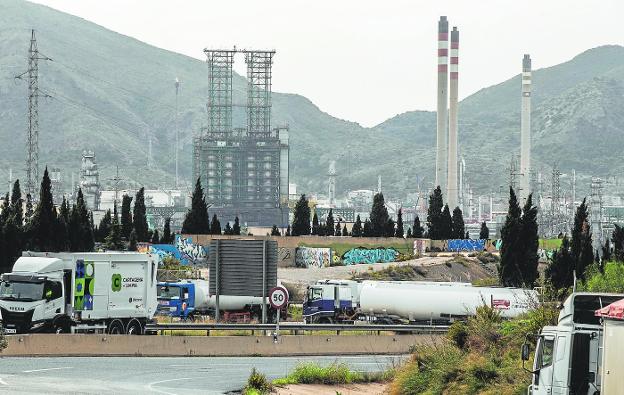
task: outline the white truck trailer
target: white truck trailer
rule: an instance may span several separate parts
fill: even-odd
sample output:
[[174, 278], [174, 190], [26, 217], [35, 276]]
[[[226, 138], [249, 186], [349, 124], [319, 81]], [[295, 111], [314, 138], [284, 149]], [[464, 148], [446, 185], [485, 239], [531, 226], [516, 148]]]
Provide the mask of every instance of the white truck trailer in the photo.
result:
[[149, 254], [129, 252], [81, 253], [40, 253], [26, 252], [16, 262], [12, 272], [2, 274], [0, 286], [0, 311], [4, 333], [51, 332], [61, 333], [79, 331], [104, 330], [112, 334], [144, 334], [146, 324], [152, 319], [157, 307], [156, 288], [157, 261]]
[[[603, 339], [604, 331], [600, 316], [596, 316], [595, 311], [623, 298], [623, 294], [583, 293], [573, 293], [565, 301], [559, 315], [557, 326], [545, 326], [538, 335], [532, 371], [532, 383], [527, 390], [530, 395], [555, 395], [620, 394], [624, 393], [624, 385], [621, 380], [621, 375], [611, 378], [611, 389], [607, 392], [603, 392], [604, 377], [603, 364], [603, 352], [607, 358], [606, 348], [608, 343], [613, 344], [618, 342], [613, 339]], [[530, 353], [528, 340], [522, 347], [522, 360], [527, 361]], [[623, 338], [619, 341], [618, 349], [622, 350]], [[615, 336], [614, 332], [607, 331], [607, 336]], [[616, 360], [621, 360], [621, 355], [615, 355]], [[610, 351], [609, 358], [615, 358]], [[624, 334], [620, 329], [620, 336]]]

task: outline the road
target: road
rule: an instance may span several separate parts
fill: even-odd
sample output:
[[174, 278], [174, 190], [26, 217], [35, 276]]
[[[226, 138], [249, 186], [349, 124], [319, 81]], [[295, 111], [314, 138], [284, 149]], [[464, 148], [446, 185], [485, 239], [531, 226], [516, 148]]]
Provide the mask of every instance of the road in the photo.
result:
[[191, 358], [113, 357], [101, 357], [17, 358], [0, 358], [0, 393], [42, 394], [65, 394], [69, 393], [92, 394], [112, 393], [163, 394], [167, 395], [196, 393], [207, 394], [221, 394], [242, 389], [253, 366], [272, 379], [285, 376], [300, 362], [313, 361], [326, 365], [336, 361], [347, 363], [352, 369], [360, 371], [382, 371], [401, 362], [406, 357], [398, 356], [347, 356], [345, 357], [281, 357], [211, 358], [195, 357]]

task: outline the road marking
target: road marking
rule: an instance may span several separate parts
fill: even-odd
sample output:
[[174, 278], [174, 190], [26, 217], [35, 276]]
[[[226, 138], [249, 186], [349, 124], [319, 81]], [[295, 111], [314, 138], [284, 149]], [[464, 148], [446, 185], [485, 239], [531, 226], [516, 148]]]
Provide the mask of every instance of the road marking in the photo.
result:
[[54, 367], [52, 368], [48, 368], [31, 370], [27, 370], [22, 372], [23, 373], [30, 373], [46, 371], [55, 370], [72, 369], [72, 367]]
[[160, 390], [156, 388], [153, 388], [154, 385], [169, 382], [185, 380], [191, 380], [191, 378], [179, 378], [175, 379], [171, 379], [158, 381], [150, 383], [146, 386], [147, 389], [151, 391], [168, 395], [177, 395], [174, 393], [169, 392], [162, 390]]

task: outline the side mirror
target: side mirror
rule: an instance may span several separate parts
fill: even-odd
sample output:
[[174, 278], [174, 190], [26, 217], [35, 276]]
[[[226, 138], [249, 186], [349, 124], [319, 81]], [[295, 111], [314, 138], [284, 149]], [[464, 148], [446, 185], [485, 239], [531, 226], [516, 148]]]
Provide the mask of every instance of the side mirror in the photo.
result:
[[529, 360], [530, 350], [529, 345], [528, 343], [524, 343], [522, 346], [521, 351], [521, 358], [523, 361], [527, 361]]

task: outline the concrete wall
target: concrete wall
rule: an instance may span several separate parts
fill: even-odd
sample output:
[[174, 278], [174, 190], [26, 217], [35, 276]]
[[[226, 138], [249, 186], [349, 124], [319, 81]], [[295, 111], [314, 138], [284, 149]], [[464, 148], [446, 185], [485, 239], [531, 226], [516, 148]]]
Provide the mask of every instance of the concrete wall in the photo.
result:
[[0, 353], [0, 356], [269, 356], [314, 355], [379, 354], [395, 354], [408, 353], [412, 345], [417, 344], [431, 343], [440, 339], [440, 335], [333, 335], [281, 336], [278, 343], [274, 343], [271, 336], [146, 336], [114, 335], [67, 335], [40, 334], [36, 335], [20, 335], [8, 336], [8, 347]]

